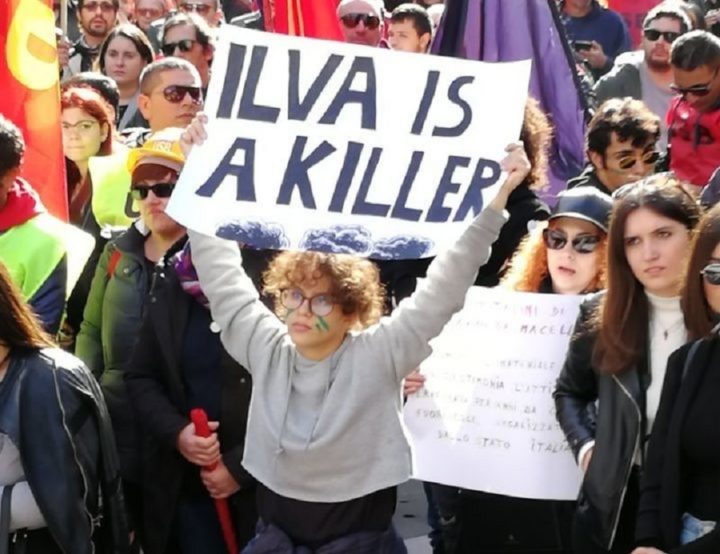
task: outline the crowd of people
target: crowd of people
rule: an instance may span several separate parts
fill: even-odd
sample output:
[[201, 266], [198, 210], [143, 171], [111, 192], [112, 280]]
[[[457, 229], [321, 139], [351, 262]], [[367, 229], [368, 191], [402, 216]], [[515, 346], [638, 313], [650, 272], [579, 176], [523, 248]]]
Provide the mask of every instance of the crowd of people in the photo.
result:
[[[262, 250], [189, 231], [164, 213], [190, 150], [208, 139], [203, 105], [211, 77], [218, 28], [225, 24], [264, 30], [264, 10], [249, 0], [72, 0], [68, 32], [57, 31], [62, 143], [66, 163], [68, 223], [51, 216], [32, 184], [20, 178], [26, 142], [17, 126], [0, 116], [0, 553], [198, 553], [246, 553], [398, 554], [407, 550], [392, 524], [399, 486], [412, 475], [412, 457], [402, 420], [403, 401], [426, 384], [421, 367], [431, 351], [429, 343], [462, 306], [468, 288], [477, 285], [528, 293], [586, 295], [553, 394], [557, 420], [584, 477], [577, 502], [526, 500], [425, 482], [431, 545], [435, 554], [538, 552], [593, 554], [707, 554], [720, 552], [720, 459], [712, 441], [717, 406], [720, 293], [720, 22], [718, 0], [662, 0], [644, 15], [640, 45], [634, 50], [625, 20], [598, 0], [564, 0], [548, 3], [562, 28], [589, 114], [585, 136], [586, 167], [558, 195], [548, 196], [553, 122], [536, 98], [527, 98], [519, 142], [507, 145], [498, 192], [452, 247], [433, 259], [395, 261], [364, 259], [343, 254]], [[347, 43], [428, 55], [448, 1], [338, 0], [335, 15]], [[190, 415], [193, 408], [205, 412], [208, 430]], [[77, 243], [94, 244], [78, 264]]]

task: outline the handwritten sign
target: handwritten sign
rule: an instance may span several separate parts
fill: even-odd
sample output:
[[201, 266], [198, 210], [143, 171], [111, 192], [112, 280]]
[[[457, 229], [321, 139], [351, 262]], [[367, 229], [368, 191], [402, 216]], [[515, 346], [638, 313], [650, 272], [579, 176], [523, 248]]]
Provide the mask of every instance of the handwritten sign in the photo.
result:
[[556, 420], [552, 391], [562, 365], [582, 297], [559, 295], [519, 293], [475, 287], [469, 291], [465, 308], [451, 320], [440, 336], [432, 342], [434, 353], [422, 366], [422, 373], [428, 377], [424, 388], [408, 400], [404, 413], [413, 448], [415, 477], [427, 481], [510, 496], [538, 499], [574, 500], [579, 492], [580, 476], [573, 455]]
[[381, 259], [420, 258], [451, 245], [494, 193], [503, 176], [498, 162], [505, 156], [504, 148], [519, 137], [528, 85], [530, 61], [492, 64], [252, 31], [224, 25], [221, 29], [206, 106], [209, 140], [191, 153], [167, 211], [178, 221], [198, 231], [240, 241], [256, 247], [351, 253]]

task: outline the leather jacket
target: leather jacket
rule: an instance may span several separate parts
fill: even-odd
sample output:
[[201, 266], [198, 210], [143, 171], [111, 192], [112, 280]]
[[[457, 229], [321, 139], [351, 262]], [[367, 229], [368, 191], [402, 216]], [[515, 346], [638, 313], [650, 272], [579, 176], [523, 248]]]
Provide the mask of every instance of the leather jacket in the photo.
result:
[[52, 537], [62, 551], [74, 554], [129, 554], [128, 533], [124, 512], [117, 457], [108, 413], [98, 385], [93, 377], [80, 360], [58, 348], [26, 351], [14, 351], [5, 378], [0, 386], [0, 429], [18, 446], [24, 473]]
[[589, 323], [604, 293], [598, 293], [582, 304], [565, 363], [558, 379], [554, 393], [557, 419], [576, 457], [583, 446], [591, 440], [595, 441], [592, 457], [583, 481], [578, 501], [577, 516], [583, 520], [587, 529], [592, 530], [594, 541], [610, 550], [616, 536], [618, 523], [636, 451], [640, 445], [642, 425], [641, 398], [641, 387], [636, 368], [617, 374], [601, 373], [592, 366], [591, 358], [596, 335], [590, 328]]

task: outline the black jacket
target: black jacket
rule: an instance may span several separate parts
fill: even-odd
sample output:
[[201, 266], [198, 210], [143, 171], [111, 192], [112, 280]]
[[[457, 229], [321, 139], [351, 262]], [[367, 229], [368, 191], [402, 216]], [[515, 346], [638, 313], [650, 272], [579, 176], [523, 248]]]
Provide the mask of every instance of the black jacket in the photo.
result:
[[[125, 375], [127, 388], [143, 431], [143, 472], [142, 481], [146, 534], [146, 554], [158, 554], [169, 552], [173, 520], [185, 477], [199, 470], [185, 460], [177, 450], [176, 441], [179, 433], [189, 422], [189, 409], [179, 358], [190, 306], [197, 301], [182, 290], [170, 259], [172, 248], [165, 259], [156, 266], [146, 312], [130, 367]], [[253, 529], [256, 519], [254, 508], [254, 480], [242, 466], [245, 432], [252, 385], [250, 375], [224, 352], [222, 368], [222, 391], [220, 425], [219, 431], [223, 462], [242, 489], [229, 500], [234, 512], [239, 537]], [[209, 309], [207, 323], [211, 322]]]
[[140, 449], [135, 415], [127, 393], [123, 375], [130, 361], [145, 310], [145, 300], [149, 291], [151, 268], [144, 255], [145, 236], [133, 225], [113, 242], [108, 244], [101, 255], [92, 283], [84, 312], [84, 316], [76, 342], [76, 355], [83, 360], [99, 381], [111, 416], [116, 438], [123, 478], [135, 484], [140, 481]]
[[568, 181], [567, 188], [570, 189], [581, 186], [591, 186], [608, 195], [612, 195], [612, 193], [598, 178], [595, 168], [590, 163], [579, 176]]
[[24, 473], [53, 538], [63, 552], [75, 554], [129, 553], [128, 534], [124, 512], [118, 465], [109, 417], [99, 388], [94, 378], [80, 360], [58, 349], [45, 349], [40, 351], [14, 352], [5, 378], [0, 386], [0, 429], [18, 446]]
[[[594, 541], [608, 549], [613, 543], [635, 452], [640, 443], [642, 423], [640, 382], [635, 368], [616, 375], [601, 373], [592, 366], [591, 359], [596, 336], [589, 326], [590, 319], [600, 301], [603, 293], [598, 293], [582, 304], [565, 363], [558, 379], [554, 393], [557, 418], [576, 457], [583, 445], [592, 440], [596, 440], [590, 464], [585, 475], [578, 500], [577, 517], [583, 519], [586, 527], [592, 530]], [[594, 405], [598, 400], [600, 408], [596, 413]]]
[[550, 216], [550, 211], [547, 205], [526, 184], [522, 184], [509, 195], [506, 209], [509, 215], [509, 219], [500, 232], [497, 240], [493, 243], [490, 256], [486, 264], [480, 268], [474, 285], [490, 287], [498, 285], [505, 266], [516, 250], [522, 240], [529, 232], [529, 226], [533, 222], [546, 221]]
[[685, 345], [672, 354], [669, 359], [659, 407], [654, 423], [641, 485], [641, 495], [636, 530], [638, 544], [658, 547], [667, 552], [687, 554], [714, 554], [720, 551], [720, 527], [698, 540], [678, 549], [681, 530], [683, 477], [683, 468], [681, 452], [681, 434], [686, 414], [696, 395], [707, 371], [717, 371], [720, 360], [720, 340], [715, 336], [700, 343], [683, 378], [683, 371], [692, 343]]

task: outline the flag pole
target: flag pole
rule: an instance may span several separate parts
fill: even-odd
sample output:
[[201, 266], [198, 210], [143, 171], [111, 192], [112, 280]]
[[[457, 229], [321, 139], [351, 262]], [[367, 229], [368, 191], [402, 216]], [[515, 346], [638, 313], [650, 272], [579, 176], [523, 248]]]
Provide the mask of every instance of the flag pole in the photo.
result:
[[63, 33], [66, 38], [68, 35], [68, 0], [60, 0], [60, 26]]

